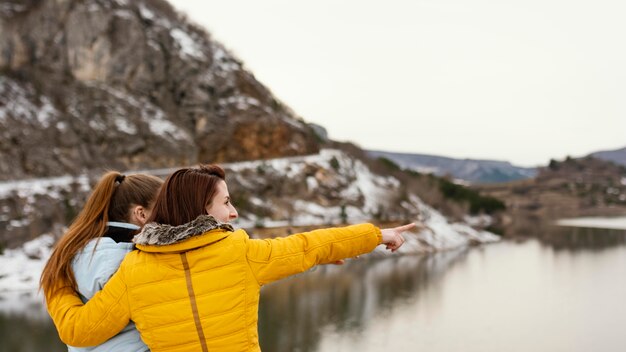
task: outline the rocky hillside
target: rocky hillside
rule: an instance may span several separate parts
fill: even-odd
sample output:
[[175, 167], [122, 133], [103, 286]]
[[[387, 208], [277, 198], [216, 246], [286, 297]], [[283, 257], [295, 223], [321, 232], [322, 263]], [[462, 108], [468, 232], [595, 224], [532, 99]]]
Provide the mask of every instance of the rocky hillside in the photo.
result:
[[[451, 220], [429, 205], [404, 183], [392, 176], [385, 176], [375, 173], [367, 164], [343, 151], [334, 149], [324, 149], [318, 154], [304, 156], [222, 164], [226, 169], [229, 189], [241, 217], [234, 224], [246, 228], [256, 235], [281, 235], [304, 228], [338, 225], [368, 221], [380, 224], [393, 224], [420, 221], [425, 224], [420, 230], [420, 237], [409, 247], [420, 252], [452, 248], [493, 239], [493, 235], [481, 230], [490, 225], [491, 217], [462, 218], [457, 220]], [[43, 234], [61, 235], [65, 226], [77, 213], [82, 206], [93, 182], [87, 176], [71, 177], [67, 176], [0, 183], [0, 226], [6, 230], [0, 232], [0, 245], [11, 249]], [[174, 169], [160, 169], [147, 171], [158, 176], [169, 175]]]
[[153, 168], [213, 161], [219, 162], [315, 153], [319, 148], [317, 137], [310, 127], [279, 101], [231, 54], [202, 29], [190, 24], [164, 0], [0, 0], [0, 180], [75, 174], [88, 170]]
[[432, 155], [378, 151], [367, 151], [372, 157], [383, 157], [389, 159], [403, 168], [413, 170], [422, 173], [432, 173], [439, 176], [447, 176], [472, 183], [490, 183], [505, 182], [522, 179], [527, 179], [533, 177], [536, 173], [535, 168], [527, 168], [515, 166], [510, 163], [505, 161], [487, 160], [463, 159], [457, 159]]
[[586, 157], [578, 159], [568, 158], [563, 161], [552, 160], [547, 167], [541, 168], [537, 176], [532, 179], [499, 184], [474, 186], [483, 193], [504, 200], [507, 206], [507, 219], [504, 224], [510, 234], [527, 235], [535, 235], [539, 228], [562, 218], [585, 216], [626, 216], [626, 167], [592, 157]]

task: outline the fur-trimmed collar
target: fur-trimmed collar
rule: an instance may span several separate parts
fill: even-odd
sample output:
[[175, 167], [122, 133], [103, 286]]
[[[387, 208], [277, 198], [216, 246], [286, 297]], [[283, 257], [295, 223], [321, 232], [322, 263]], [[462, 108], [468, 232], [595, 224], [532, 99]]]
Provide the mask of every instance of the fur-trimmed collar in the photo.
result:
[[192, 237], [200, 235], [208, 231], [219, 228], [229, 231], [234, 231], [232, 225], [226, 223], [222, 223], [216, 220], [213, 216], [207, 215], [200, 215], [194, 220], [188, 223], [182, 225], [176, 226], [154, 223], [150, 223], [145, 225], [141, 232], [134, 237], [133, 242], [139, 245], [168, 245], [176, 243]]

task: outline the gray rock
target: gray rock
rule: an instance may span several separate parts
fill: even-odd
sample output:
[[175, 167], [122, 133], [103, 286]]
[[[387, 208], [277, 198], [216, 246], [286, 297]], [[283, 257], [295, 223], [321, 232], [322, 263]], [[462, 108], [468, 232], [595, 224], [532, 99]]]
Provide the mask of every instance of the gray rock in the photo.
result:
[[110, 168], [127, 170], [185, 165], [200, 162], [219, 162], [315, 153], [319, 148], [319, 142], [310, 128], [288, 108], [282, 104], [231, 54], [202, 29], [190, 24], [165, 1], [40, 0], [26, 1], [0, 0], [0, 131], [0, 180], [61, 175]]

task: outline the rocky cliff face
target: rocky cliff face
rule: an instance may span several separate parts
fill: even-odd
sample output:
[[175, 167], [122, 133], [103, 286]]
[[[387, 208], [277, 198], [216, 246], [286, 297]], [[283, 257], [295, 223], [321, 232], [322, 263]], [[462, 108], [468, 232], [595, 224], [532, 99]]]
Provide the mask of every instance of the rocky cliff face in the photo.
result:
[[189, 23], [162, 0], [127, 1], [123, 0], [0, 0], [0, 179], [49, 176], [106, 168], [129, 169], [159, 167], [205, 162], [218, 162], [315, 153], [319, 148], [314, 131], [281, 103], [243, 67], [242, 63], [201, 29]]

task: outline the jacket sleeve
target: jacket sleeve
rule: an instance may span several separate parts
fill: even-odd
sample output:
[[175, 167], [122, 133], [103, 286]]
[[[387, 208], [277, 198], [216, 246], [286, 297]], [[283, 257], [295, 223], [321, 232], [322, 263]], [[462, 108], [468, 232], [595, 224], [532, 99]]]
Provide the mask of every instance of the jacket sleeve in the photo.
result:
[[72, 262], [72, 269], [77, 285], [77, 290], [84, 302], [88, 301], [95, 293], [101, 290], [104, 286], [117, 271], [119, 267], [129, 250], [119, 247], [111, 238], [100, 238], [100, 243], [94, 252], [94, 243], [90, 243], [80, 252], [75, 256]]
[[310, 232], [291, 235], [287, 237], [261, 240], [249, 238], [247, 246], [247, 258], [252, 271], [260, 285], [266, 284], [294, 274], [301, 273], [318, 264], [324, 264], [370, 252], [383, 240], [380, 229], [371, 224], [361, 224], [338, 228], [331, 228], [315, 230]]
[[78, 347], [86, 347], [101, 344], [120, 332], [130, 322], [130, 311], [126, 286], [122, 278], [122, 274], [119, 270], [104, 287], [102, 291], [98, 292], [84, 305], [72, 287], [67, 284], [59, 284], [47, 297], [47, 308], [59, 333], [60, 339], [66, 344]]

